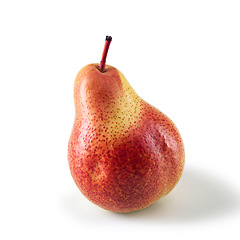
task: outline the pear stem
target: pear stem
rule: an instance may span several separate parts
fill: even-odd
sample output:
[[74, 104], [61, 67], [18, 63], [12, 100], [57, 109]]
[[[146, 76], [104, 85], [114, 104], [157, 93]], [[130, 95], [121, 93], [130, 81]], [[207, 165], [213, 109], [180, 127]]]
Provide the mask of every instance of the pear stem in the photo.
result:
[[100, 62], [100, 70], [101, 72], [105, 72], [105, 69], [106, 59], [109, 47], [112, 40], [112, 37], [110, 36], [106, 36], [104, 48], [102, 55], [102, 58]]

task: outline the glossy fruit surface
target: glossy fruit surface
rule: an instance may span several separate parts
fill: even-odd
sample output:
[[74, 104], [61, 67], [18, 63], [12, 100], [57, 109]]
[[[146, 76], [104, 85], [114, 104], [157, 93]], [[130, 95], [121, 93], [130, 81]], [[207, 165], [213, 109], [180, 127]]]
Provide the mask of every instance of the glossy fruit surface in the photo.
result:
[[106, 65], [104, 71], [100, 71], [100, 64], [90, 64], [81, 69], [76, 78], [74, 86], [74, 98], [76, 113], [75, 120], [69, 143], [68, 158], [71, 174], [76, 184], [85, 197], [95, 204], [105, 209], [116, 212], [130, 212], [145, 208], [171, 191], [175, 186], [182, 175], [184, 164], [184, 149], [181, 137], [174, 123], [163, 113], [140, 98], [129, 84], [121, 72], [112, 66]]

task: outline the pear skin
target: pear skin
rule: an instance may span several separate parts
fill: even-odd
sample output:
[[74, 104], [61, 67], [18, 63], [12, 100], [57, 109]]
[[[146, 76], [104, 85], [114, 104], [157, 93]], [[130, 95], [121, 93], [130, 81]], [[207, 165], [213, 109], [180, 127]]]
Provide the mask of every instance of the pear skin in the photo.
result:
[[109, 65], [104, 66], [105, 70], [101, 72], [99, 64], [90, 64], [80, 70], [75, 80], [74, 87], [75, 119], [68, 146], [68, 160], [71, 174], [77, 186], [84, 196], [95, 204], [109, 211], [121, 213], [131, 212], [145, 208], [166, 195], [176, 186], [182, 174], [185, 160], [183, 143], [178, 130], [174, 124], [168, 117], [139, 97], [119, 70]]

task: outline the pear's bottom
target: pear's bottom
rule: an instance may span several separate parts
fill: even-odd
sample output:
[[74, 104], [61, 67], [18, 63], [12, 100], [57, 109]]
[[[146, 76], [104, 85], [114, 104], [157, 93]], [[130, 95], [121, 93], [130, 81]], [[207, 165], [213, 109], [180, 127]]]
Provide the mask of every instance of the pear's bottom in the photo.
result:
[[140, 187], [132, 187], [129, 185], [114, 186], [109, 185], [105, 182], [98, 181], [92, 188], [86, 188], [85, 183], [81, 184], [77, 181], [75, 181], [79, 189], [86, 198], [94, 204], [106, 210], [117, 213], [128, 213], [144, 209], [148, 207], [160, 199], [168, 194], [173, 190], [180, 178], [183, 172], [180, 172], [170, 186], [164, 188], [161, 184], [156, 185], [156, 182], [154, 185], [154, 181], [145, 181], [148, 183], [142, 191], [139, 191]]

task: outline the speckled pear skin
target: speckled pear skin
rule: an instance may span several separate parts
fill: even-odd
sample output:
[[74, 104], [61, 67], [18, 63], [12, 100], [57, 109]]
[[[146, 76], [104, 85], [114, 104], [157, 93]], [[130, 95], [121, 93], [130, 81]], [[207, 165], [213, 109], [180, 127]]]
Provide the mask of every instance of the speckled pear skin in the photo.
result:
[[77, 186], [85, 197], [95, 204], [107, 210], [120, 213], [125, 213], [143, 209], [169, 193], [176, 185], [182, 174], [185, 160], [183, 143], [180, 135], [174, 123], [163, 113], [140, 98], [129, 84], [121, 72], [112, 66], [106, 65], [106, 72], [99, 71], [99, 64], [90, 64], [80, 70], [74, 84], [74, 99], [76, 112], [74, 124], [68, 146], [68, 160], [72, 176]]

